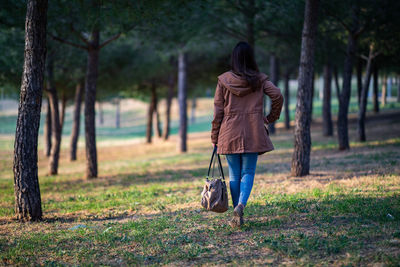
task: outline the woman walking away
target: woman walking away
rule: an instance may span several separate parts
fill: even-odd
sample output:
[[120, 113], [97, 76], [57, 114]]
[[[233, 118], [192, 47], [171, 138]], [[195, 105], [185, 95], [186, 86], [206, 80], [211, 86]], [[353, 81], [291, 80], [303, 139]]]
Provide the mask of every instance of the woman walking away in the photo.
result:
[[[226, 155], [229, 168], [229, 183], [234, 210], [232, 219], [228, 223], [233, 227], [240, 227], [243, 223], [244, 209], [247, 203], [253, 184], [258, 156], [274, 149], [265, 124], [271, 123], [279, 119], [283, 101], [283, 97], [279, 89], [271, 82], [266, 74], [260, 72], [256, 63], [253, 50], [247, 42], [239, 42], [235, 47], [231, 56], [231, 70], [219, 76], [214, 99], [214, 117], [212, 123], [211, 138], [213, 145], [217, 147], [217, 153]], [[265, 118], [263, 112], [264, 103], [263, 99], [264, 94], [269, 96], [272, 103], [270, 113]]]

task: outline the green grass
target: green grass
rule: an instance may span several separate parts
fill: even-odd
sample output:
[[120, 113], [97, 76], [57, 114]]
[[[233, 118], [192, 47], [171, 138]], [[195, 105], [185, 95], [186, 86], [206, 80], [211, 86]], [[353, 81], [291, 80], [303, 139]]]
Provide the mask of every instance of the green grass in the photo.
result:
[[[270, 249], [272, 254], [277, 253], [296, 262], [302, 261], [320, 264], [327, 258], [338, 257], [346, 253], [350, 255], [353, 263], [366, 264], [377, 259], [388, 264], [399, 264], [399, 257], [380, 251], [372, 251], [365, 257], [361, 257], [359, 253], [367, 246], [396, 248], [398, 245], [385, 242], [399, 235], [400, 221], [400, 195], [391, 193], [373, 192], [360, 195], [359, 191], [342, 188], [339, 193], [336, 187], [329, 187], [323, 190], [310, 190], [293, 194], [277, 194], [271, 193], [260, 195], [257, 200], [250, 203], [246, 209], [246, 215], [249, 219], [241, 230], [233, 230], [221, 221], [228, 219], [228, 214], [214, 215], [201, 210], [183, 209], [173, 212], [161, 212], [151, 216], [123, 222], [114, 221], [99, 223], [89, 220], [83, 222], [85, 227], [72, 230], [52, 225], [50, 232], [28, 232], [14, 240], [1, 239], [2, 251], [0, 257], [11, 263], [28, 264], [45, 258], [44, 264], [63, 263], [61, 259], [66, 258], [70, 264], [90, 265], [101, 262], [107, 264], [169, 264], [181, 262], [201, 260], [204, 255], [214, 259], [213, 263], [250, 263], [256, 258], [261, 258], [264, 247]], [[146, 195], [158, 195], [159, 190], [154, 189], [145, 194], [137, 193], [146, 199]], [[107, 196], [116, 199], [124, 199], [125, 194], [116, 194]], [[239, 251], [238, 255], [229, 255], [229, 250]], [[240, 242], [234, 242], [239, 236], [243, 237]], [[77, 197], [76, 201], [86, 201]], [[388, 217], [389, 212], [395, 219]]]
[[[379, 264], [398, 267], [400, 262], [400, 163], [400, 124], [397, 118], [367, 123], [367, 142], [356, 141], [356, 126], [350, 123], [351, 151], [338, 152], [336, 137], [323, 137], [319, 126], [312, 127], [311, 175], [302, 178], [291, 177], [290, 170], [293, 142], [292, 131], [279, 130], [276, 136], [271, 137], [276, 150], [259, 158], [254, 186], [245, 213], [245, 223], [241, 229], [231, 229], [226, 222], [232, 215], [232, 206], [227, 213], [215, 214], [203, 210], [200, 205], [200, 196], [211, 150], [209, 134], [196, 134], [196, 139], [189, 135], [189, 152], [185, 154], [176, 153], [176, 142], [161, 142], [151, 145], [139, 144], [102, 146], [98, 148], [100, 178], [86, 181], [84, 151], [80, 147], [77, 162], [68, 162], [66, 149], [62, 149], [59, 176], [46, 176], [47, 162], [39, 150], [39, 179], [44, 217], [42, 222], [21, 223], [14, 220], [14, 206], [12, 160], [12, 136], [3, 136], [0, 143], [0, 265], [90, 266], [105, 265], [199, 265], [212, 263], [218, 265], [240, 265], [361, 266]], [[199, 119], [195, 131], [205, 128], [208, 118]], [[223, 156], [225, 174], [229, 173]], [[124, 140], [121, 134], [115, 140]]]

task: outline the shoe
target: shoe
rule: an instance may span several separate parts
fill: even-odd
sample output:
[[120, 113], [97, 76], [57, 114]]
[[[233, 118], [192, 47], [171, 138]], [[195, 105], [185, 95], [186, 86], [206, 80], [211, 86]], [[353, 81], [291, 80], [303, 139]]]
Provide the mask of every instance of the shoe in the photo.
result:
[[234, 208], [234, 216], [239, 217], [243, 217], [244, 213], [244, 205], [240, 203]]
[[234, 209], [234, 217], [229, 221], [229, 225], [233, 228], [240, 227], [242, 224], [243, 226], [244, 221], [243, 217], [244, 213], [244, 205], [240, 203]]
[[242, 226], [244, 222], [243, 217], [238, 217], [234, 216], [231, 220], [229, 220], [228, 224], [233, 228], [240, 228], [241, 224]]

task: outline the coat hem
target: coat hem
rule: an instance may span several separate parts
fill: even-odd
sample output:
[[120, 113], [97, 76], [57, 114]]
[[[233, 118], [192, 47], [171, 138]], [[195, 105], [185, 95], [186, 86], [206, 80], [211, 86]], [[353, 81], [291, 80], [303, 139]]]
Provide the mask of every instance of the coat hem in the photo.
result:
[[217, 152], [217, 154], [224, 155], [229, 154], [233, 154], [250, 153], [258, 153], [258, 155], [261, 155], [265, 153], [270, 152], [274, 150], [274, 148], [269, 149], [260, 151], [246, 150], [245, 149], [232, 151], [221, 151], [218, 147]]

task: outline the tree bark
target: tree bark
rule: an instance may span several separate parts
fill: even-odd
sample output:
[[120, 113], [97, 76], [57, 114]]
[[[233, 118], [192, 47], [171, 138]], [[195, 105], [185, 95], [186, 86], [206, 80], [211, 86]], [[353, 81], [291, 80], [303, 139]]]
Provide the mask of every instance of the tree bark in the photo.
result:
[[299, 74], [299, 86], [297, 96], [297, 100], [295, 118], [294, 145], [294, 150], [292, 159], [291, 170], [292, 175], [297, 176], [303, 176], [309, 174], [310, 162], [311, 138], [310, 132], [311, 114], [311, 93], [313, 77], [315, 44], [317, 25], [317, 17], [319, 1], [317, 0], [307, 0], [305, 5], [304, 26], [303, 24], [302, 41]]
[[324, 66], [324, 77], [323, 98], [323, 135], [326, 136], [332, 136], [333, 134], [333, 129], [331, 113], [331, 91], [332, 73], [332, 69], [330, 64], [329, 63]]
[[146, 141], [147, 143], [151, 143], [152, 141], [153, 121], [153, 116], [155, 108], [156, 98], [156, 89], [154, 84], [152, 84], [151, 91], [151, 97], [148, 110], [147, 126], [146, 133]]
[[53, 63], [53, 54], [51, 51], [48, 55], [47, 60], [48, 60], [46, 68], [47, 74], [47, 92], [50, 103], [52, 127], [52, 145], [49, 164], [48, 175], [54, 175], [58, 174], [58, 167], [60, 150], [61, 140], [61, 129], [60, 116], [57, 91], [54, 84], [53, 75], [54, 66]]
[[400, 77], [398, 77], [398, 81], [397, 94], [397, 102], [400, 102]]
[[311, 93], [311, 110], [310, 112], [311, 114], [310, 117], [311, 115], [310, 119], [312, 122], [313, 109], [313, 105], [315, 86], [315, 72], [314, 70], [312, 74]]
[[194, 124], [196, 119], [195, 111], [197, 106], [196, 100], [196, 96], [194, 96], [192, 97], [191, 108], [191, 124]]
[[290, 129], [290, 112], [289, 108], [290, 94], [289, 82], [290, 78], [290, 72], [288, 71], [287, 70], [285, 74], [284, 89], [284, 99], [285, 97], [284, 106], [285, 124], [285, 128], [288, 129]]
[[120, 127], [120, 100], [118, 97], [115, 102], [116, 108], [116, 128], [119, 129]]
[[46, 157], [49, 157], [51, 152], [51, 114], [50, 101], [47, 97], [47, 104], [46, 119], [44, 127], [44, 153]]
[[339, 103], [340, 101], [340, 88], [338, 74], [338, 70], [336, 64], [333, 68], [333, 73], [335, 84], [336, 91], [336, 95], [338, 99]]
[[94, 29], [91, 34], [89, 50], [88, 51], [88, 56], [86, 77], [85, 88], [85, 130], [86, 164], [86, 176], [88, 179], [92, 178], [96, 178], [98, 174], [97, 161], [96, 135], [95, 128], [95, 108], [96, 90], [98, 71], [99, 49], [99, 29]]
[[37, 221], [42, 219], [41, 199], [38, 178], [38, 168], [37, 163], [38, 159], [37, 150], [43, 87], [43, 82], [46, 54], [46, 34], [47, 12], [47, 0], [28, 0], [25, 27], [25, 47], [23, 72], [21, 85], [19, 106], [14, 148], [14, 160], [13, 164], [14, 180], [15, 208], [15, 212], [19, 220]]
[[384, 107], [386, 103], [387, 87], [387, 75], [385, 74], [383, 78], [382, 84], [382, 88], [381, 103], [383, 107]]
[[70, 160], [74, 162], [77, 158], [77, 145], [79, 137], [80, 127], [80, 122], [81, 106], [83, 91], [83, 82], [79, 82], [76, 87], [74, 100], [75, 104], [73, 118], [73, 122], [71, 134], [70, 155]]
[[168, 89], [166, 101], [166, 105], [165, 120], [164, 125], [163, 136], [164, 140], [168, 140], [170, 131], [170, 117], [172, 100], [174, 93], [175, 81], [174, 76], [172, 73], [169, 78], [168, 87]]
[[354, 29], [350, 32], [348, 32], [348, 40], [345, 59], [344, 65], [343, 76], [343, 85], [342, 90], [339, 95], [339, 108], [337, 126], [338, 136], [339, 150], [346, 150], [350, 148], [349, 142], [348, 131], [348, 114], [349, 104], [351, 93], [351, 82], [353, 65], [355, 53], [357, 45], [357, 37], [354, 33], [359, 30], [358, 21], [359, 21], [358, 14], [358, 7], [353, 6], [353, 25]]
[[362, 88], [362, 72], [363, 62], [361, 58], [358, 58], [357, 61], [356, 72], [357, 70], [357, 90], [358, 104], [360, 105], [361, 96]]
[[160, 138], [162, 137], [161, 123], [160, 118], [158, 107], [158, 100], [157, 103], [156, 107], [154, 111], [155, 121], [155, 130], [157, 134], [157, 137]]
[[153, 113], [155, 117], [155, 121], [154, 119], [155, 125], [155, 132], [157, 133], [157, 137], [160, 138], [162, 137], [161, 125], [159, 113], [158, 106], [158, 98], [156, 85], [154, 83], [154, 104]]
[[[272, 53], [270, 57], [270, 68], [271, 82], [277, 86], [278, 86], [279, 78], [279, 63], [278, 59], [274, 53]], [[274, 122], [268, 124], [269, 133], [272, 135], [273, 134], [275, 134], [275, 124]], [[272, 104], [271, 101], [270, 103]], [[265, 96], [264, 97], [265, 99]]]
[[179, 152], [187, 152], [187, 80], [186, 75], [187, 77], [186, 62], [186, 54], [181, 50], [178, 57], [178, 91], [179, 113]]
[[378, 75], [378, 68], [377, 63], [374, 63], [373, 66], [373, 109], [375, 113], [379, 113], [379, 106], [378, 83], [379, 80]]
[[65, 118], [65, 112], [67, 100], [65, 93], [63, 93], [62, 96], [61, 108], [60, 119], [60, 130], [62, 136], [62, 132], [64, 124]]
[[369, 85], [370, 84], [371, 72], [372, 67], [371, 66], [373, 57], [374, 50], [372, 44], [370, 47], [369, 56], [367, 61], [366, 72], [364, 79], [363, 88], [361, 93], [360, 106], [358, 114], [358, 135], [359, 141], [363, 142], [366, 141], [365, 126], [365, 120], [366, 112], [367, 100]]

